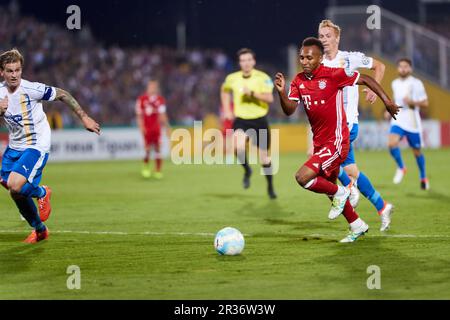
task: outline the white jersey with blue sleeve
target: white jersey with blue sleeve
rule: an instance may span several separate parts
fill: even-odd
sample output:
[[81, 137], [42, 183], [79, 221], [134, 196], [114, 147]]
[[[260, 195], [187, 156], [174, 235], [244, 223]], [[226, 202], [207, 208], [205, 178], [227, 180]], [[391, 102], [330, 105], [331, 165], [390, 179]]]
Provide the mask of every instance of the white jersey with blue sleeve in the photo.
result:
[[397, 116], [397, 120], [392, 119], [390, 124], [398, 126], [404, 130], [413, 133], [421, 133], [422, 129], [420, 113], [420, 108], [417, 106], [411, 108], [403, 102], [406, 97], [414, 101], [423, 101], [428, 99], [424, 86], [422, 81], [412, 76], [403, 79], [399, 77], [392, 82], [392, 86], [394, 101], [398, 106], [402, 106]]
[[56, 97], [56, 88], [40, 83], [32, 82], [22, 79], [18, 88], [12, 93], [10, 93], [5, 83], [0, 83], [0, 99], [8, 97], [8, 108], [4, 116], [5, 121], [9, 132], [9, 148], [20, 151], [30, 148], [38, 150], [45, 153], [49, 153], [51, 145], [51, 130], [46, 115], [43, 110], [42, 101], [53, 101]]
[[[372, 69], [373, 65], [373, 58], [368, 57], [364, 54], [360, 52], [355, 52], [341, 51], [339, 50], [336, 56], [333, 60], [329, 60], [324, 57], [323, 64], [328, 67], [339, 68], [345, 68], [348, 73], [351, 73], [361, 68]], [[354, 124], [358, 123], [358, 119], [359, 113], [358, 109], [359, 101], [359, 96], [358, 85], [347, 87], [344, 88], [344, 105], [346, 112], [348, 125], [350, 130], [351, 130]]]

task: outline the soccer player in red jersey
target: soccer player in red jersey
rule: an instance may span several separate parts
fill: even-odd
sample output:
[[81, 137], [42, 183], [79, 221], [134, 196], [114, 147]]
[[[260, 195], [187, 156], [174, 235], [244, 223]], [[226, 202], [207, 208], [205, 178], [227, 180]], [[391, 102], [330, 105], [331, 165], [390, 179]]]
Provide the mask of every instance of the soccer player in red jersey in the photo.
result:
[[279, 73], [276, 76], [275, 86], [279, 94], [281, 105], [285, 114], [290, 115], [294, 113], [301, 100], [312, 128], [313, 134], [314, 154], [299, 170], [295, 176], [298, 183], [304, 188], [316, 193], [325, 194], [333, 200], [328, 219], [335, 220], [342, 212], [350, 225], [350, 234], [340, 242], [354, 242], [368, 231], [369, 227], [358, 215], [350, 204], [349, 198], [351, 186], [338, 186], [336, 182], [340, 169], [340, 165], [347, 157], [350, 143], [346, 115], [343, 105], [343, 94], [342, 89], [347, 86], [360, 85], [366, 85], [381, 98], [387, 110], [394, 118], [399, 111], [399, 107], [393, 103], [378, 83], [371, 77], [357, 72], [347, 73], [346, 69], [325, 67], [322, 63], [324, 52], [323, 44], [317, 38], [308, 38], [303, 42], [300, 52], [300, 62], [303, 68], [303, 72], [297, 75], [291, 84], [288, 96], [285, 91], [285, 79], [283, 74]]
[[154, 177], [160, 180], [163, 176], [161, 171], [162, 167], [161, 144], [161, 137], [162, 127], [169, 129], [169, 124], [166, 112], [166, 101], [160, 94], [159, 82], [155, 80], [151, 80], [148, 84], [146, 93], [139, 97], [136, 103], [136, 111], [137, 123], [143, 137], [145, 146], [145, 152], [144, 165], [142, 171], [143, 178], [150, 178], [152, 174], [149, 166], [151, 147], [154, 147], [155, 157], [155, 172]]

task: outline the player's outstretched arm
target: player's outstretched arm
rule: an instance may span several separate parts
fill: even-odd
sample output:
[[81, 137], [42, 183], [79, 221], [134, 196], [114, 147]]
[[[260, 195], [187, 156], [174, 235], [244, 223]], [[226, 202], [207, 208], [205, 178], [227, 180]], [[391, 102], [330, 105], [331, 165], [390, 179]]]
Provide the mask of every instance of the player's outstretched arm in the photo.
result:
[[[371, 70], [373, 70], [374, 74], [373, 78], [377, 81], [380, 85], [382, 81], [385, 73], [386, 66], [381, 62], [375, 59], [373, 59], [373, 66]], [[369, 103], [374, 104], [376, 100], [377, 96], [374, 92], [369, 89], [363, 89], [366, 94], [366, 99]]]
[[380, 97], [385, 105], [386, 109], [393, 118], [396, 119], [396, 117], [395, 117], [399, 112], [401, 107], [397, 106], [389, 97], [380, 85], [378, 84], [376, 80], [369, 76], [364, 74], [361, 74], [359, 79], [357, 83], [359, 85], [364, 85], [366, 86], [373, 91], [376, 95]]
[[93, 132], [100, 135], [100, 125], [96, 121], [89, 117], [85, 111], [81, 107], [75, 98], [71, 94], [64, 90], [56, 87], [56, 96], [55, 100], [59, 100], [69, 106], [82, 122], [87, 131]]
[[285, 85], [286, 83], [284, 75], [281, 73], [277, 73], [275, 79], [275, 87], [278, 93], [280, 99], [280, 103], [282, 107], [284, 113], [288, 116], [292, 115], [295, 111], [297, 109], [298, 103], [294, 101], [289, 100], [288, 96], [286, 94], [285, 89]]

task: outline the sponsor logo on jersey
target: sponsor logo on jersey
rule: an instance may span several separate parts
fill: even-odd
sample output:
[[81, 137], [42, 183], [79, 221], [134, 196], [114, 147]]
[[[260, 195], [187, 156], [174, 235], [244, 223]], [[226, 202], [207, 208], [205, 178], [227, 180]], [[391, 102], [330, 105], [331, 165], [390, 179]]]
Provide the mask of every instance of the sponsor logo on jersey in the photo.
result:
[[22, 126], [21, 121], [22, 123], [23, 118], [22, 115], [19, 115], [5, 114], [4, 119], [9, 123], [13, 125], [17, 125]]

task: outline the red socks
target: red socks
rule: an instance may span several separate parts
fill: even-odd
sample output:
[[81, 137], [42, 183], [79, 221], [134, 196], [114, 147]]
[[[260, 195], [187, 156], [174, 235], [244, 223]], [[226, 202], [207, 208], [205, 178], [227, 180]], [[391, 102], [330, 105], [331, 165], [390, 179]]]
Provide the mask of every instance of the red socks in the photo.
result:
[[358, 219], [359, 217], [355, 210], [354, 209], [351, 205], [349, 200], [347, 200], [343, 212], [343, 214], [349, 224], [352, 223]]
[[158, 158], [155, 160], [156, 164], [156, 170], [157, 172], [161, 172], [162, 164], [162, 159]]
[[324, 178], [319, 176], [306, 185], [305, 188], [319, 194], [326, 194], [330, 196], [334, 196], [338, 191], [338, 186], [329, 181]]

